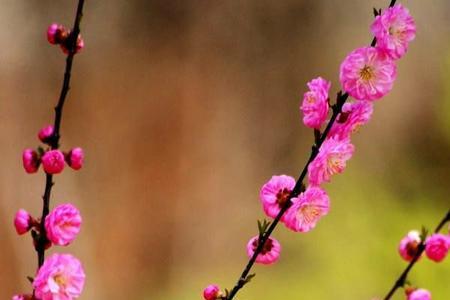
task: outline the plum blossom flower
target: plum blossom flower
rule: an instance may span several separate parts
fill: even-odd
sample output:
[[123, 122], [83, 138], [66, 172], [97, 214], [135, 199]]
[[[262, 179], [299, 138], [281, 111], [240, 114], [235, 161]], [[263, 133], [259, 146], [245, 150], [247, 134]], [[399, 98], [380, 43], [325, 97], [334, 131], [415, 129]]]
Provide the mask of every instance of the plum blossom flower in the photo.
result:
[[362, 47], [351, 52], [342, 63], [340, 67], [340, 81], [344, 91], [357, 100], [375, 100], [379, 99], [388, 93], [392, 89], [396, 76], [396, 63], [391, 59], [380, 49], [372, 47]]
[[78, 298], [83, 290], [85, 279], [85, 274], [82, 266], [79, 260], [70, 254], [61, 254], [55, 253], [47, 258], [38, 271], [33, 283], [36, 298], [42, 300], [70, 300]]
[[428, 290], [422, 289], [416, 289], [408, 294], [407, 299], [408, 300], [431, 300], [431, 294]]
[[68, 164], [72, 169], [77, 170], [81, 169], [83, 165], [84, 159], [84, 152], [82, 148], [78, 147], [71, 149], [66, 158], [66, 160]]
[[333, 125], [330, 131], [329, 136], [334, 137], [340, 140], [346, 139], [350, 138], [350, 135], [358, 130], [360, 126], [365, 125], [370, 119], [372, 115], [373, 111], [373, 104], [368, 101], [358, 101], [353, 103], [345, 103], [336, 121]]
[[398, 249], [400, 255], [404, 260], [409, 262], [413, 260], [413, 259], [416, 255], [418, 251], [418, 247], [421, 242], [420, 233], [416, 230], [412, 230], [401, 240]]
[[339, 140], [333, 137], [329, 137], [321, 146], [318, 154], [308, 167], [308, 175], [310, 184], [315, 185], [319, 185], [323, 182], [329, 182], [332, 175], [343, 172], [346, 166], [346, 162], [352, 157], [354, 150], [354, 146], [350, 143], [349, 139], [343, 140]]
[[48, 239], [54, 244], [62, 246], [66, 246], [72, 242], [76, 237], [80, 231], [80, 227], [82, 222], [82, 219], [78, 209], [71, 204], [61, 204], [51, 211], [45, 219], [45, 226]]
[[[263, 209], [267, 216], [274, 218], [277, 216], [281, 209], [285, 204], [288, 199], [291, 192], [294, 187], [296, 182], [294, 178], [290, 176], [284, 175], [280, 175], [278, 176], [274, 176], [266, 183], [262, 186], [260, 193], [260, 199], [262, 203]], [[283, 215], [282, 220], [284, 220], [285, 215]]]
[[14, 220], [14, 225], [17, 233], [20, 235], [27, 233], [30, 229], [32, 225], [32, 218], [30, 214], [25, 210], [24, 209], [20, 209], [16, 214]]
[[48, 143], [52, 137], [54, 133], [54, 126], [52, 125], [48, 125], [44, 127], [39, 131], [38, 136], [39, 140], [44, 143]]
[[416, 28], [415, 22], [409, 12], [409, 10], [400, 4], [396, 4], [395, 6], [389, 8], [382, 12], [382, 14], [377, 16], [371, 26], [371, 32], [375, 35], [377, 42], [377, 47], [381, 49], [389, 56], [393, 59], [400, 59], [407, 51], [409, 43], [415, 38]]
[[203, 298], [206, 300], [215, 300], [220, 297], [221, 294], [219, 286], [215, 285], [216, 284], [211, 284], [206, 287], [203, 292]]
[[[281, 247], [280, 243], [274, 238], [269, 237], [265, 243], [263, 248], [261, 252], [257, 257], [255, 262], [257, 263], [264, 264], [269, 265], [267, 264], [272, 264], [278, 261], [280, 255]], [[247, 254], [250, 259], [253, 256], [259, 244], [259, 236], [255, 236], [248, 241], [247, 248]]]
[[440, 262], [445, 259], [448, 253], [450, 246], [450, 237], [442, 234], [436, 233], [427, 238], [425, 244], [425, 252], [428, 258], [436, 262]]
[[42, 157], [42, 161], [43, 167], [46, 173], [51, 174], [57, 174], [62, 172], [65, 166], [64, 157], [63, 153], [59, 150], [50, 150], [45, 153]]
[[293, 204], [286, 213], [285, 225], [290, 229], [297, 232], [307, 232], [314, 228], [321, 217], [328, 214], [330, 205], [329, 197], [325, 191], [321, 187], [309, 186], [299, 197], [292, 200]]
[[329, 108], [328, 99], [328, 95], [331, 83], [320, 77], [314, 79], [307, 83], [309, 91], [305, 93], [303, 97], [303, 101], [300, 109], [303, 113], [303, 122], [307, 127], [319, 129], [326, 120], [328, 115]]
[[31, 174], [37, 172], [40, 163], [38, 157], [38, 155], [36, 151], [32, 149], [25, 149], [23, 152], [22, 156], [23, 166], [25, 170], [28, 174]]

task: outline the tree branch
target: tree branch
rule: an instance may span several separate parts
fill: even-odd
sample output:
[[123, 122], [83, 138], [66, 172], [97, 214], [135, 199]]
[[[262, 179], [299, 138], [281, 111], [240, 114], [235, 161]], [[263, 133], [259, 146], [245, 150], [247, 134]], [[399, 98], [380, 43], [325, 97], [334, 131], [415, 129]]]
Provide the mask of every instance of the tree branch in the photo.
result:
[[[50, 144], [52, 150], [59, 148], [60, 133], [60, 129], [62, 118], [63, 109], [68, 92], [70, 88], [70, 82], [72, 66], [76, 48], [77, 39], [80, 32], [80, 25], [84, 3], [84, 0], [79, 0], [73, 28], [69, 37], [69, 52], [66, 59], [66, 63], [64, 77], [62, 86], [58, 102], [55, 108], [54, 131]], [[53, 175], [49, 174], [46, 174], [46, 178], [45, 189], [43, 197], [43, 206], [41, 219], [40, 232], [35, 246], [38, 258], [38, 267], [40, 268], [44, 262], [46, 246], [49, 242], [47, 238], [45, 226], [45, 219], [49, 213], [51, 191], [54, 184], [53, 179]]]
[[[259, 237], [258, 245], [253, 255], [248, 262], [235, 285], [225, 299], [226, 300], [232, 300], [237, 293], [248, 282], [247, 278], [255, 262], [257, 257], [263, 249], [265, 244], [278, 224], [284, 214], [292, 204], [290, 200], [298, 196], [303, 191], [304, 187], [303, 182], [310, 164], [318, 154], [321, 146], [326, 139], [337, 117], [342, 110], [342, 108], [348, 98], [349, 94], [338, 91], [336, 99], [336, 104], [333, 105], [333, 114], [326, 127], [326, 128], [316, 143], [312, 147], [311, 154], [302, 171], [297, 181], [286, 202], [274, 220], [270, 225], [266, 232]], [[396, 0], [391, 0], [389, 7], [395, 6]], [[376, 39], [374, 38], [371, 43], [371, 47], [376, 44]]]

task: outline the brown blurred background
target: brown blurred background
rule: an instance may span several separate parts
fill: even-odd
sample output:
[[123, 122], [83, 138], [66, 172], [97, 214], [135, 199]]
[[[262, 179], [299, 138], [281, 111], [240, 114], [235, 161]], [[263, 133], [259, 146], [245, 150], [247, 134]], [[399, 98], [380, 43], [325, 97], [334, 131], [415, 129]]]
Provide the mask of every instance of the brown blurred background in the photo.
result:
[[[73, 202], [82, 210], [84, 222], [79, 238], [69, 248], [54, 248], [50, 251], [73, 253], [83, 261], [88, 277], [82, 299], [199, 299], [202, 288], [212, 281], [229, 288], [233, 285], [246, 260], [244, 249], [247, 239], [256, 233], [256, 218], [263, 218], [258, 200], [259, 188], [271, 175], [284, 173], [297, 176], [307, 157], [313, 134], [301, 124], [298, 108], [307, 81], [320, 75], [333, 81], [333, 94], [339, 90], [338, 71], [340, 63], [348, 52], [369, 42], [373, 7], [385, 7], [389, 1], [328, 0], [314, 1], [297, 0], [267, 1], [262, 0], [194, 1], [166, 0], [94, 1], [88, 0], [81, 29], [87, 47], [75, 58], [72, 86], [64, 113], [62, 128], [62, 147], [83, 146], [87, 155], [85, 167], [79, 172], [68, 170], [57, 177], [51, 204]], [[293, 234], [280, 227], [275, 234], [284, 246], [281, 262], [273, 267], [256, 267], [257, 276], [238, 299], [368, 299], [384, 294], [404, 265], [396, 252], [397, 242], [408, 230], [425, 225], [433, 228], [449, 206], [450, 126], [450, 1], [403, 0], [417, 20], [418, 32], [407, 56], [399, 62], [399, 73], [395, 88], [387, 97], [377, 103], [373, 120], [353, 139], [358, 151], [345, 172], [326, 187], [333, 201], [331, 213], [308, 235]], [[3, 45], [0, 56], [0, 128], [3, 166], [0, 170], [0, 299], [10, 299], [12, 294], [31, 290], [25, 276], [34, 274], [36, 263], [30, 237], [17, 237], [12, 226], [13, 214], [21, 207], [39, 216], [44, 185], [44, 174], [26, 175], [21, 167], [21, 150], [38, 145], [36, 135], [40, 127], [53, 121], [53, 111], [61, 85], [65, 55], [46, 41], [45, 30], [52, 21], [71, 26], [77, 1], [2, 0], [0, 12], [0, 39]], [[448, 260], [441, 265], [423, 260], [411, 276], [412, 283], [431, 289], [436, 300], [450, 299], [450, 264]]]

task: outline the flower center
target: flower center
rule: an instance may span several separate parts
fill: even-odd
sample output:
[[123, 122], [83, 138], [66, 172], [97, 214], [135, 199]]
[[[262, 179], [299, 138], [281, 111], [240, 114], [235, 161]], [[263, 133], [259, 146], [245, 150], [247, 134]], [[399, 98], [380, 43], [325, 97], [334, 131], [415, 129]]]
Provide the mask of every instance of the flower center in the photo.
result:
[[363, 80], [368, 81], [373, 78], [373, 71], [371, 67], [366, 65], [360, 70], [360, 76]]
[[[263, 255], [271, 251], [273, 246], [273, 244], [272, 239], [269, 238], [265, 243], [261, 252], [262, 256]], [[259, 243], [258, 244], [259, 240], [256, 238], [253, 242], [252, 247], [253, 245], [253, 251], [256, 251], [257, 248]]]
[[320, 215], [320, 211], [317, 207], [310, 205], [306, 205], [300, 209], [298, 213], [300, 217], [302, 217], [305, 222], [308, 223], [314, 222]]
[[58, 286], [60, 286], [65, 287], [67, 282], [66, 278], [63, 275], [59, 274], [53, 277], [55, 282], [56, 282]]
[[291, 192], [289, 189], [285, 188], [281, 189], [280, 189], [276, 195], [276, 200], [277, 204], [281, 207], [285, 204], [288, 199]]
[[338, 173], [341, 168], [341, 160], [339, 156], [337, 155], [334, 155], [330, 156], [327, 162], [328, 163], [328, 167], [331, 171], [333, 173]]
[[410, 241], [406, 246], [406, 251], [408, 255], [408, 256], [413, 257], [415, 256], [418, 250], [418, 245], [420, 244], [416, 241]]

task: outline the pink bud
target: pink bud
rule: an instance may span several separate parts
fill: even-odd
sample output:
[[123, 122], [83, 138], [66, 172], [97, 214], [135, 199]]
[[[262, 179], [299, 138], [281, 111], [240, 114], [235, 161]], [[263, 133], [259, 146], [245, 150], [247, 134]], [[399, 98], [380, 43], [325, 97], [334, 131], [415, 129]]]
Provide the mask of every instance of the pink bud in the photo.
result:
[[26, 233], [30, 230], [31, 226], [32, 218], [30, 214], [26, 211], [24, 209], [20, 209], [16, 214], [14, 220], [14, 224], [16, 231], [19, 235], [22, 235]]
[[37, 172], [39, 165], [38, 155], [36, 151], [32, 149], [25, 149], [23, 152], [22, 158], [23, 162], [23, 166], [26, 172], [29, 174]]
[[82, 166], [84, 161], [84, 152], [82, 148], [78, 147], [77, 148], [73, 148], [69, 153], [66, 158], [66, 160], [69, 166], [75, 170], [77, 170], [81, 169]]
[[[80, 52], [84, 47], [84, 41], [81, 37], [81, 35], [79, 35], [77, 39], [75, 51], [75, 54]], [[71, 45], [68, 45], [68, 44], [70, 41], [68, 38], [65, 43], [61, 43], [61, 45], [60, 45], [62, 50], [65, 54], [69, 54], [69, 49]]]
[[398, 250], [400, 255], [404, 260], [409, 262], [413, 260], [413, 259], [416, 255], [418, 251], [419, 244], [421, 243], [420, 233], [416, 230], [412, 230], [402, 239], [399, 245]]
[[213, 285], [209, 285], [205, 288], [203, 292], [203, 296], [205, 300], [216, 300], [220, 295], [220, 290], [219, 286], [212, 284]]
[[431, 294], [428, 290], [422, 289], [417, 289], [407, 294], [407, 300], [431, 300]]
[[53, 210], [49, 214], [45, 219], [45, 225], [47, 236], [50, 241], [56, 245], [66, 246], [72, 242], [76, 237], [80, 230], [81, 223], [82, 221], [81, 216], [77, 208], [71, 204], [63, 204], [58, 206]]
[[448, 253], [450, 246], [450, 237], [447, 236], [442, 234], [434, 234], [427, 238], [426, 242], [425, 251], [428, 258], [436, 262], [440, 262], [445, 259]]
[[69, 34], [67, 30], [61, 25], [56, 23], [53, 23], [48, 27], [47, 32], [47, 38], [49, 42], [49, 43], [54, 45], [64, 43], [67, 38]]
[[51, 139], [54, 133], [54, 129], [53, 125], [47, 125], [40, 130], [38, 134], [38, 138], [44, 143], [48, 143]]
[[51, 174], [57, 174], [62, 172], [64, 168], [64, 157], [63, 153], [59, 150], [50, 150], [45, 153], [42, 157], [42, 161], [43, 167], [46, 173]]

